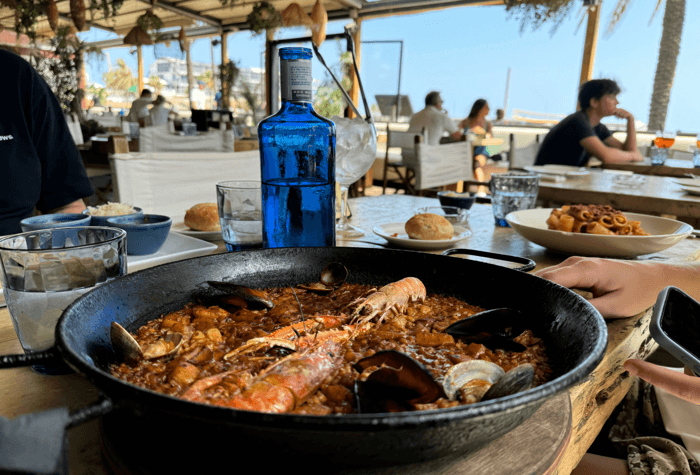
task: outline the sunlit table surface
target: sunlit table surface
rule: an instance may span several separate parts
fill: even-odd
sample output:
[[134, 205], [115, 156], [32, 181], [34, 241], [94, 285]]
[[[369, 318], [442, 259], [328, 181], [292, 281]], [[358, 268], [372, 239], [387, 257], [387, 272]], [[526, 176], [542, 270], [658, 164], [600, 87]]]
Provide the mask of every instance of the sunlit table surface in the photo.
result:
[[[633, 317], [609, 321], [609, 344], [604, 360], [588, 379], [568, 391], [571, 403], [573, 424], [570, 440], [554, 473], [569, 474], [593, 441], [612, 411], [630, 387], [632, 381], [622, 370], [622, 362], [631, 357], [644, 358], [656, 348], [648, 333], [651, 311]], [[0, 415], [7, 418], [57, 407], [67, 407], [72, 410], [84, 407], [98, 398], [98, 390], [79, 375], [49, 377], [37, 375], [28, 368], [4, 369], [0, 381]], [[522, 238], [513, 229], [495, 227], [490, 205], [477, 204], [472, 209], [468, 218], [473, 235], [460, 243], [460, 247], [526, 257], [535, 260], [538, 269], [560, 263], [566, 256], [552, 253]], [[386, 241], [372, 232], [373, 226], [410, 219], [416, 207], [439, 204], [437, 199], [402, 195], [385, 195], [350, 199], [350, 206], [353, 214], [349, 222], [366, 230], [368, 234], [357, 240], [338, 241], [338, 246], [381, 247], [388, 245]], [[100, 453], [98, 423], [93, 421], [68, 430], [69, 460], [72, 474], [99, 475], [108, 473], [103, 464]], [[22, 351], [11, 322], [7, 308], [0, 308], [0, 354], [14, 354]], [[682, 261], [695, 258], [700, 252], [700, 239], [687, 239], [679, 244], [655, 257], [669, 261]], [[440, 473], [426, 467], [404, 471], [406, 475]], [[225, 252], [224, 242], [218, 242], [218, 249], [213, 253]], [[372, 473], [384, 473], [378, 470]]]

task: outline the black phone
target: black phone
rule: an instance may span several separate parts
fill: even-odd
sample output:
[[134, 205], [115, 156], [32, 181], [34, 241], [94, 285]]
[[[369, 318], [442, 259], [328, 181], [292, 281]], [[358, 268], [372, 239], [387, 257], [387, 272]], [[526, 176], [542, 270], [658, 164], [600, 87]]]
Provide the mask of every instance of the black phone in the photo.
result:
[[696, 375], [700, 375], [700, 303], [676, 287], [668, 286], [658, 296], [651, 320], [650, 331], [653, 338], [665, 349], [685, 365], [691, 368]]

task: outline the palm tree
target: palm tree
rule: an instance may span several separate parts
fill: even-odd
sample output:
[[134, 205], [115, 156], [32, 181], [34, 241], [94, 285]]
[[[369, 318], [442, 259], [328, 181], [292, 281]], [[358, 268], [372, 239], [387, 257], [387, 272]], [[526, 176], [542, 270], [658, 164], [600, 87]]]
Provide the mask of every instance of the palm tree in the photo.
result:
[[650, 108], [648, 123], [648, 131], [664, 130], [672, 86], [674, 81], [680, 47], [685, 15], [686, 0], [666, 0], [662, 32]]
[[[686, 0], [666, 0], [662, 32], [651, 100], [648, 124], [648, 130], [664, 130], [667, 112], [677, 64], [685, 16], [685, 10]], [[516, 16], [521, 21], [521, 32], [529, 25], [534, 30], [546, 22], [553, 23], [552, 32], [556, 29], [572, 10], [572, 6], [581, 0], [508, 0], [507, 5], [507, 10], [512, 16]], [[617, 0], [617, 4], [613, 12], [608, 31], [612, 31], [626, 9], [632, 0]], [[658, 10], [663, 0], [658, 0], [653, 14]]]
[[122, 59], [118, 59], [117, 62], [119, 67], [103, 74], [103, 79], [107, 87], [116, 90], [123, 90], [128, 91], [129, 89], [137, 84], [137, 80], [133, 75], [130, 69]]

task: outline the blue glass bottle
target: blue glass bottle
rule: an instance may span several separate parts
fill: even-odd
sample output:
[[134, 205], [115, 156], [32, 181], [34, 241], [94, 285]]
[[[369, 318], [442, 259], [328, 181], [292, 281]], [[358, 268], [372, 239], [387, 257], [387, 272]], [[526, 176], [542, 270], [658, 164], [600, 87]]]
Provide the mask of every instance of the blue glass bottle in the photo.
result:
[[291, 247], [318, 247], [335, 245], [335, 149], [336, 131], [333, 122], [317, 114], [312, 108], [311, 71], [311, 49], [294, 47], [279, 49], [282, 106], [278, 113], [261, 121], [258, 127], [259, 144], [261, 163], [263, 238], [263, 248]]

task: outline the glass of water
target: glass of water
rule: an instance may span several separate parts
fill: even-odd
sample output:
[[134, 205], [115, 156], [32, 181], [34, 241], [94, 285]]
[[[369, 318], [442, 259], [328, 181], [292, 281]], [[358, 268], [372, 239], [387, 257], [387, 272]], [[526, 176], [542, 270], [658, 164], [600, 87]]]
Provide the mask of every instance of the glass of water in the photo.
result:
[[490, 187], [492, 199], [492, 205], [496, 226], [509, 227], [509, 225], [505, 219], [508, 213], [515, 211], [534, 208], [539, 190], [539, 175], [532, 173], [513, 171], [503, 173], [491, 174]]
[[[0, 238], [0, 277], [6, 302], [15, 330], [26, 354], [47, 350], [53, 346], [56, 323], [66, 307], [83, 294], [103, 283], [122, 276], [127, 273], [126, 232], [116, 227], [68, 227], [38, 230]], [[53, 365], [41, 364], [32, 365], [32, 369], [41, 374], [67, 374], [73, 371], [62, 362]]]
[[260, 181], [227, 181], [216, 184], [218, 210], [222, 233], [228, 251], [234, 251], [262, 247], [262, 197]]

